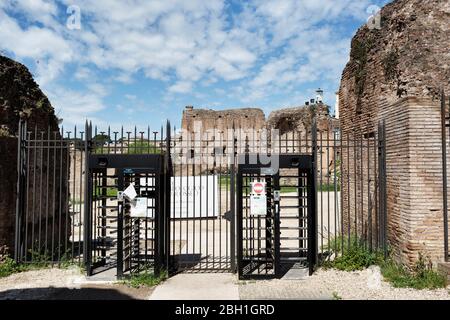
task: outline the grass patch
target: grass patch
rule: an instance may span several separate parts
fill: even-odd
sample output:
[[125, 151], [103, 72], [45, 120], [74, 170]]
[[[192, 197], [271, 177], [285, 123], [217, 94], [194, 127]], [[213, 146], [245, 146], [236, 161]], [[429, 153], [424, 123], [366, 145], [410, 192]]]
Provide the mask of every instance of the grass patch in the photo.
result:
[[426, 261], [422, 254], [419, 254], [419, 259], [411, 270], [409, 270], [402, 265], [395, 262], [391, 259], [389, 259], [385, 262], [381, 264], [381, 272], [384, 278], [397, 288], [412, 288], [421, 290], [424, 289], [432, 289], [445, 288], [447, 285], [447, 277], [433, 270], [431, 264], [426, 262]]
[[[34, 270], [44, 269], [51, 268], [55, 266], [61, 269], [66, 269], [73, 266], [81, 267], [76, 263], [74, 263], [70, 256], [69, 251], [62, 253], [59, 259], [59, 263], [55, 264], [50, 262], [52, 260], [48, 254], [45, 254], [38, 251], [31, 251], [30, 249], [30, 254], [29, 258], [31, 262], [25, 263], [18, 263], [7, 254], [0, 252], [0, 278], [9, 276], [13, 274], [18, 273]], [[82, 272], [84, 268], [80, 268]]]
[[168, 275], [166, 271], [161, 271], [160, 275], [159, 276], [154, 274], [154, 273], [147, 270], [145, 270], [140, 273], [136, 274], [132, 274], [130, 278], [125, 281], [124, 283], [133, 288], [148, 287], [152, 287], [158, 285], [168, 278]]
[[[399, 288], [432, 289], [445, 288], [448, 284], [447, 277], [434, 270], [433, 271], [431, 260], [425, 258], [422, 253], [419, 253], [419, 258], [411, 270], [400, 264], [395, 262], [391, 257], [384, 259], [384, 254], [377, 250], [369, 250], [362, 240], [357, 239], [355, 236], [347, 237], [337, 237], [330, 241], [330, 245], [323, 248], [339, 255], [333, 260], [324, 262], [322, 266], [326, 269], [332, 268], [344, 271], [353, 271], [362, 270], [374, 265], [378, 265], [385, 280], [389, 282], [394, 287]], [[343, 244], [344, 250], [341, 249]]]

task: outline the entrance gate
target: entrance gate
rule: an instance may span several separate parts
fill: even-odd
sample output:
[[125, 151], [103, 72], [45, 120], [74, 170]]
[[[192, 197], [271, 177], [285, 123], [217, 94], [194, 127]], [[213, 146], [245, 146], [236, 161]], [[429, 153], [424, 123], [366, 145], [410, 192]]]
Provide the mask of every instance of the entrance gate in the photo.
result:
[[[160, 272], [164, 259], [164, 251], [165, 206], [163, 194], [165, 187], [165, 181], [163, 171], [163, 156], [154, 154], [146, 155], [121, 155], [117, 154], [101, 155], [91, 154], [87, 159], [89, 179], [86, 190], [87, 199], [85, 207], [85, 221], [89, 221], [85, 226], [86, 241], [85, 246], [87, 274], [91, 275], [115, 267], [117, 271], [117, 277], [121, 278], [126, 273], [131, 273], [151, 269], [156, 273]], [[121, 193], [128, 188], [136, 193], [131, 197]]]
[[[252, 156], [248, 155], [241, 157], [238, 168], [237, 181], [238, 259], [238, 274], [241, 279], [268, 277], [280, 277], [294, 268], [307, 268], [309, 275], [313, 273], [317, 254], [317, 233], [315, 219], [315, 186], [313, 176], [313, 157], [306, 155], [271, 155], [279, 159], [279, 169], [261, 163], [256, 155]], [[264, 191], [257, 195], [253, 189], [256, 184], [263, 186]], [[258, 160], [251, 164], [251, 158]]]
[[[280, 136], [262, 132], [253, 135], [233, 129], [229, 132], [218, 131], [197, 137], [190, 131], [186, 134], [173, 130], [168, 122], [166, 130], [126, 131], [92, 131], [92, 124], [86, 124], [85, 130], [47, 132], [29, 131], [25, 122], [20, 122], [18, 141], [18, 169], [14, 252], [16, 261], [22, 263], [46, 262], [57, 265], [67, 261], [85, 265], [89, 276], [109, 269], [120, 277], [151, 268], [157, 274], [161, 268], [172, 274], [179, 272], [238, 272], [241, 278], [279, 277], [288, 272], [300, 269], [310, 274], [321, 262], [333, 260], [353, 245], [351, 239], [357, 239], [371, 250], [387, 250], [386, 184], [384, 126], [380, 124], [378, 131], [341, 133], [338, 128], [318, 133], [315, 121], [311, 131], [285, 133]], [[261, 162], [254, 154], [266, 154], [280, 161], [275, 171]], [[264, 182], [257, 187], [260, 197], [252, 196], [252, 182]], [[123, 198], [120, 193], [131, 186], [135, 196]]]

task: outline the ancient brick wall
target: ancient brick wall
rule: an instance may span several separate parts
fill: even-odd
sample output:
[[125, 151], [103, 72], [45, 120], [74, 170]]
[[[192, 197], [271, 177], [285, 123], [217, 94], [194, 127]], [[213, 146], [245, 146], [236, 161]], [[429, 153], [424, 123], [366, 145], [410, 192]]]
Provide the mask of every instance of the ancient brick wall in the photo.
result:
[[[419, 252], [430, 256], [434, 262], [442, 260], [444, 253], [442, 198], [442, 176], [439, 95], [441, 88], [450, 93], [450, 67], [443, 61], [448, 61], [448, 48], [450, 43], [448, 18], [450, 14], [450, 5], [449, 1], [435, 0], [426, 1], [414, 0], [396, 0], [384, 7], [380, 12], [381, 20], [381, 28], [370, 29], [366, 26], [361, 27], [352, 41], [350, 60], [343, 72], [339, 93], [341, 126], [343, 135], [357, 131], [375, 131], [380, 120], [386, 121], [387, 206], [389, 242], [397, 258], [411, 265], [417, 259]], [[344, 191], [344, 198], [351, 197]]]

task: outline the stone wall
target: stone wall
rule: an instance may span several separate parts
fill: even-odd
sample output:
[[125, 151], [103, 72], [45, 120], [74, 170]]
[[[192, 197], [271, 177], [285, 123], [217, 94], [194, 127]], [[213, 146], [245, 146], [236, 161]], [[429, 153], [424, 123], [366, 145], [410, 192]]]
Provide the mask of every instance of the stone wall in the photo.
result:
[[[19, 119], [23, 119], [27, 121], [29, 131], [37, 131], [39, 139], [41, 132], [51, 131], [52, 138], [60, 139], [57, 117], [49, 101], [34, 80], [31, 74], [25, 66], [6, 57], [0, 55], [0, 180], [1, 201], [0, 210], [0, 246], [7, 245], [10, 252], [14, 249], [14, 242], [17, 172], [17, 139]], [[36, 201], [34, 205], [28, 200], [28, 215], [37, 217], [40, 211], [43, 218], [27, 219], [28, 231], [40, 227], [45, 229], [46, 224], [57, 219], [56, 228], [50, 229], [56, 233], [60, 230], [57, 209], [52, 210], [46, 195], [39, 184], [34, 186], [30, 183], [27, 195], [41, 195], [41, 202]], [[47, 174], [56, 164], [52, 162], [52, 158], [30, 157], [28, 165], [36, 170], [35, 181], [46, 181]], [[66, 204], [68, 193], [63, 190], [60, 197], [59, 191], [55, 191], [55, 199], [60, 199], [54, 208], [59, 208], [59, 202]], [[67, 183], [67, 175], [63, 175], [57, 170], [55, 178], [64, 187]], [[53, 198], [51, 182], [49, 183], [49, 199]], [[61, 226], [64, 227], [66, 223], [65, 213], [61, 219]], [[67, 155], [62, 155], [65, 164], [67, 164]], [[36, 203], [40, 203], [40, 209]], [[66, 232], [62, 232], [63, 238]]]
[[201, 123], [201, 128], [204, 132], [208, 130], [215, 129], [222, 131], [234, 128], [261, 130], [265, 125], [265, 116], [262, 110], [257, 108], [248, 108], [224, 110], [195, 109], [189, 105], [183, 112], [182, 123], [182, 129], [192, 132], [195, 128], [196, 123]]
[[[396, 0], [384, 7], [381, 12], [381, 28], [371, 30], [365, 26], [361, 27], [353, 39], [350, 60], [343, 72], [339, 94], [341, 127], [343, 135], [355, 132], [376, 131], [379, 120], [386, 120], [387, 203], [389, 230], [389, 241], [397, 258], [411, 266], [418, 257], [419, 252], [426, 254], [435, 262], [442, 260], [444, 253], [442, 198], [442, 178], [439, 94], [441, 88], [450, 93], [450, 66], [444, 61], [449, 61], [450, 27], [448, 21], [450, 14], [450, 5], [449, 1], [433, 0], [428, 1], [412, 0]], [[353, 197], [344, 190], [344, 197]]]
[[0, 247], [5, 245], [9, 248], [14, 248], [14, 233], [16, 201], [15, 203], [16, 196], [17, 167], [15, 167], [17, 156], [17, 139], [12, 137], [4, 137], [0, 139], [0, 185]]

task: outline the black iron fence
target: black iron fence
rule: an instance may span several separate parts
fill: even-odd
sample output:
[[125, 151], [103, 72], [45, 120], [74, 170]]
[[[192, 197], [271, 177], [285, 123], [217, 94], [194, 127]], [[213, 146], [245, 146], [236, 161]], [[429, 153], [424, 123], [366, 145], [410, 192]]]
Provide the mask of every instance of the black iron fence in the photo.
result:
[[[237, 241], [242, 241], [237, 235], [236, 175], [240, 156], [254, 154], [264, 155], [273, 167], [279, 168], [277, 155], [312, 155], [314, 170], [314, 200], [304, 201], [306, 187], [291, 168], [279, 169], [280, 213], [280, 249], [296, 248], [300, 256], [307, 255], [305, 244], [308, 232], [316, 235], [314, 248], [315, 266], [326, 260], [334, 259], [352, 245], [353, 239], [373, 250], [386, 250], [386, 201], [384, 125], [380, 124], [377, 131], [342, 133], [335, 121], [317, 120], [305, 128], [280, 131], [272, 129], [259, 128], [255, 130], [227, 127], [201, 128], [197, 131], [178, 130], [172, 127], [126, 131], [122, 128], [102, 131], [88, 124], [81, 132], [75, 127], [73, 131], [49, 132], [26, 127], [26, 123], [21, 123], [19, 133], [19, 167], [15, 257], [18, 262], [38, 261], [84, 263], [93, 268], [122, 265], [122, 271], [134, 270], [134, 265], [142, 266], [157, 261], [171, 272], [233, 272], [237, 270]], [[143, 155], [155, 155], [161, 158], [162, 187], [157, 186], [155, 172], [149, 170], [137, 176], [132, 164], [126, 161]], [[136, 197], [147, 198], [144, 211], [133, 217], [130, 201], [121, 200], [122, 192], [130, 183], [135, 187]], [[309, 226], [304, 214], [313, 201], [315, 206], [314, 225]], [[125, 161], [121, 166], [111, 165], [111, 161]], [[164, 213], [156, 204], [157, 200], [164, 204]], [[96, 169], [92, 171], [92, 161], [96, 161]], [[279, 257], [288, 261], [289, 255]], [[162, 199], [154, 195], [160, 191]], [[258, 241], [266, 241], [262, 235]]]
[[448, 155], [450, 140], [450, 97], [447, 105], [447, 100], [444, 92], [442, 92], [441, 99], [441, 115], [442, 137], [442, 172], [443, 174], [442, 178], [443, 184], [443, 223], [444, 245], [444, 258], [446, 262], [450, 261], [450, 253], [449, 244], [450, 240], [448, 220], [448, 212], [449, 208], [448, 203], [448, 174], [449, 170], [448, 166], [449, 162], [448, 159]]

